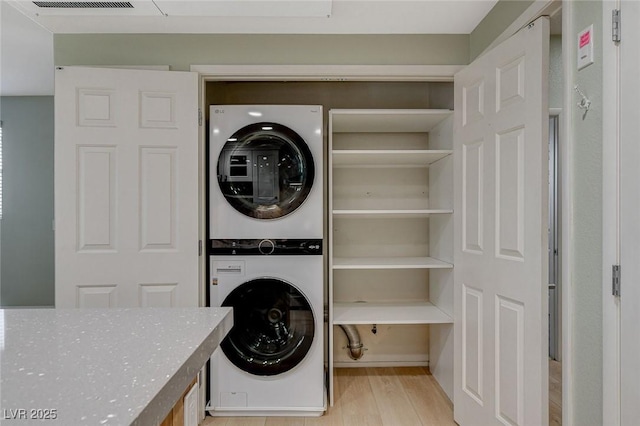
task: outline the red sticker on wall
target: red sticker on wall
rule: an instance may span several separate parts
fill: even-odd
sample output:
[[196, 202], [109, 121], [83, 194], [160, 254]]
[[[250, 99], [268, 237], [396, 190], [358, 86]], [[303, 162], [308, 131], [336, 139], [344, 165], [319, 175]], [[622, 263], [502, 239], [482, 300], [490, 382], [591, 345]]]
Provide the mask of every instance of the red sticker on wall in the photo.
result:
[[586, 32], [580, 36], [579, 44], [579, 48], [583, 48], [586, 45], [590, 43], [590, 31], [588, 31]]

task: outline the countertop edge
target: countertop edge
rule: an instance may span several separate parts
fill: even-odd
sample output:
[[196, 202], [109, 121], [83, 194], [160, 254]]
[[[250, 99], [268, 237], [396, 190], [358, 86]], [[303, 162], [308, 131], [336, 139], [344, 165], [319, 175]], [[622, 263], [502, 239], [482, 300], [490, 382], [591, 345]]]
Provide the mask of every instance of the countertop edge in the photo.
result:
[[224, 317], [193, 353], [168, 381], [158, 393], [140, 413], [137, 417], [131, 424], [135, 426], [142, 425], [157, 425], [161, 423], [198, 373], [227, 334], [233, 325], [233, 316], [232, 309], [230, 308]]

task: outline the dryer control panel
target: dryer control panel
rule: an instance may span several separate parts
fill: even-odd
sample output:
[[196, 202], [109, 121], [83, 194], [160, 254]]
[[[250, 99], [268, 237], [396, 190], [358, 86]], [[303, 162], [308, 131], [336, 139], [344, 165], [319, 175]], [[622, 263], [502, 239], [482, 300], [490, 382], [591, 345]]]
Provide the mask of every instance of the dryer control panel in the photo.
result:
[[209, 255], [312, 255], [323, 255], [323, 243], [322, 239], [211, 239], [209, 243]]

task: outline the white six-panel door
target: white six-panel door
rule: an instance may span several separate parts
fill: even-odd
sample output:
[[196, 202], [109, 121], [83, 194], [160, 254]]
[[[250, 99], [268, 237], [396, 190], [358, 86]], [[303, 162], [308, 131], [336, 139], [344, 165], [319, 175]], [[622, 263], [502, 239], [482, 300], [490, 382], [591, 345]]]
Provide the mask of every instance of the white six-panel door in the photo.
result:
[[56, 307], [107, 307], [198, 306], [198, 88], [197, 73], [68, 67], [57, 68], [55, 78], [55, 293]]
[[547, 87], [549, 28], [547, 18], [540, 18], [475, 61], [455, 76], [454, 165], [455, 221], [454, 259], [455, 267], [454, 307], [455, 313], [454, 414], [459, 425], [544, 425], [548, 423], [548, 329], [547, 306], [548, 124]]

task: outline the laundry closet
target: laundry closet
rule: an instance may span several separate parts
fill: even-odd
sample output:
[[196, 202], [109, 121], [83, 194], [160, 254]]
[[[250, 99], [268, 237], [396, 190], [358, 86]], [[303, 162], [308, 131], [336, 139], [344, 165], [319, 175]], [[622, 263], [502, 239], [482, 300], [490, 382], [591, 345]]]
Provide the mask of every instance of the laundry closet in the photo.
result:
[[453, 400], [453, 166], [452, 143], [453, 113], [453, 83], [416, 81], [394, 82], [362, 81], [247, 81], [227, 82], [211, 81], [206, 83], [206, 122], [209, 123], [209, 105], [321, 105], [323, 109], [324, 183], [324, 201], [325, 313], [325, 364], [328, 369], [330, 399], [333, 399], [332, 370], [339, 367], [428, 366], [449, 398]]
[[[539, 17], [467, 65], [398, 65], [464, 63], [467, 57], [454, 61], [440, 57], [382, 58], [377, 48], [363, 58], [351, 44], [332, 57], [333, 49], [306, 50], [321, 55], [317, 65], [267, 65], [308, 62], [285, 55], [289, 43], [270, 50], [271, 38], [256, 37], [254, 46], [266, 55], [220, 56], [212, 42], [183, 61], [188, 72], [58, 66], [56, 72], [56, 122], [56, 307], [206, 306], [211, 290], [207, 220], [207, 181], [214, 165], [208, 157], [210, 105], [315, 105], [323, 108], [319, 128], [324, 159], [315, 168], [324, 172], [314, 187], [324, 195], [318, 208], [322, 242], [324, 272], [306, 275], [319, 277], [320, 303], [314, 312], [323, 336], [330, 395], [336, 367], [423, 365], [428, 367], [454, 404], [457, 424], [524, 424], [544, 424], [548, 401], [547, 263], [548, 98], [548, 21]], [[248, 189], [256, 183], [238, 162], [227, 173]], [[453, 52], [455, 45], [434, 40], [410, 51], [430, 54], [433, 44]], [[257, 149], [235, 157], [225, 152], [230, 161], [256, 159]], [[225, 44], [223, 52], [239, 50], [246, 38], [232, 39], [236, 44]], [[258, 239], [256, 249], [271, 253], [276, 247]], [[240, 405], [244, 400], [229, 389], [229, 402]], [[70, 63], [103, 63], [79, 56]], [[242, 266], [231, 262], [227, 270], [243, 272]], [[161, 57], [171, 64], [175, 50]], [[290, 190], [303, 183], [290, 179]], [[301, 248], [319, 250], [316, 242]], [[275, 197], [275, 184], [265, 197]], [[223, 65], [261, 62], [265, 65]], [[219, 239], [245, 237], [218, 235]]]

